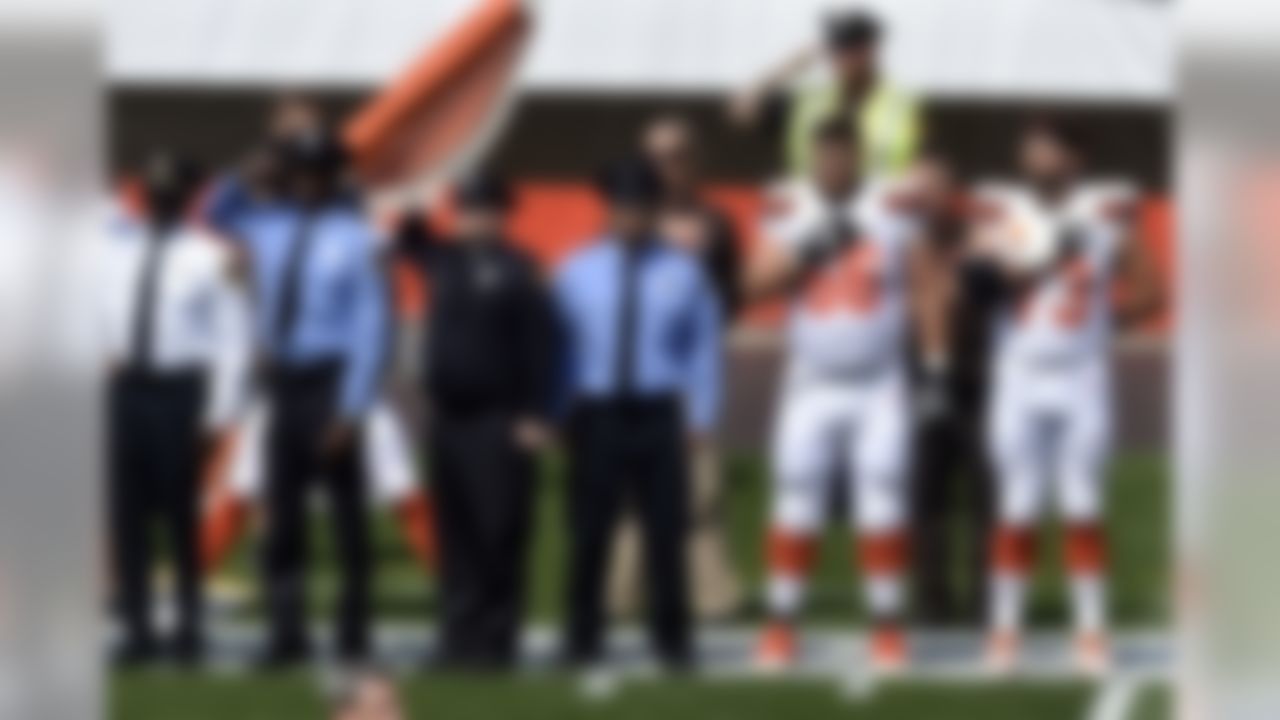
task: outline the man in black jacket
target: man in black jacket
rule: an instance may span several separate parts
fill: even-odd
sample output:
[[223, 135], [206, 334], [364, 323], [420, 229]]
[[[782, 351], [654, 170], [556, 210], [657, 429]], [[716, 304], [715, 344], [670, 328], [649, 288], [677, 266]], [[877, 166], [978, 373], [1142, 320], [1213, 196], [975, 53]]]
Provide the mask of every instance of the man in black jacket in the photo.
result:
[[547, 433], [543, 419], [549, 404], [555, 335], [549, 300], [534, 262], [511, 244], [504, 234], [504, 222], [511, 203], [511, 190], [498, 178], [478, 173], [459, 184], [455, 197], [457, 211], [455, 238], [437, 241], [421, 218], [411, 218], [403, 226], [398, 245], [418, 263], [430, 280], [433, 300], [427, 317], [425, 390], [431, 412], [429, 438], [430, 474], [438, 504], [441, 559], [442, 644], [439, 661], [448, 667], [502, 668], [514, 661], [522, 606], [523, 568], [530, 528], [535, 452], [545, 444]]

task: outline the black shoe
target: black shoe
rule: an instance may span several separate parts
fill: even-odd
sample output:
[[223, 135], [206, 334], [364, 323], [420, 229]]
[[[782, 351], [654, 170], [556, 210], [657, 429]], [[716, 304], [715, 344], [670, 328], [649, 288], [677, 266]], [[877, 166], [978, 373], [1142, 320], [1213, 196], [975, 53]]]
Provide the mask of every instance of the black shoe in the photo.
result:
[[669, 675], [678, 676], [687, 675], [693, 673], [696, 669], [696, 664], [691, 653], [684, 651], [678, 652], [665, 652], [660, 655], [659, 659], [659, 663], [663, 671]]
[[169, 657], [172, 662], [182, 668], [193, 669], [197, 668], [203, 663], [205, 655], [205, 644], [202, 636], [196, 633], [181, 633], [172, 640], [169, 649]]
[[562, 653], [557, 663], [557, 668], [561, 671], [575, 673], [589, 670], [604, 665], [604, 653], [600, 651], [569, 650]]
[[337, 658], [343, 664], [350, 666], [356, 666], [365, 664], [370, 660], [371, 654], [367, 645], [354, 645], [352, 646], [345, 646], [337, 648]]
[[111, 658], [112, 665], [118, 669], [133, 669], [153, 663], [159, 658], [158, 648], [153, 640], [144, 638], [140, 639], [134, 638], [126, 641], [114, 649]]
[[258, 659], [255, 664], [258, 669], [264, 671], [272, 671], [292, 669], [310, 662], [314, 653], [309, 642], [301, 639], [283, 641], [272, 641]]

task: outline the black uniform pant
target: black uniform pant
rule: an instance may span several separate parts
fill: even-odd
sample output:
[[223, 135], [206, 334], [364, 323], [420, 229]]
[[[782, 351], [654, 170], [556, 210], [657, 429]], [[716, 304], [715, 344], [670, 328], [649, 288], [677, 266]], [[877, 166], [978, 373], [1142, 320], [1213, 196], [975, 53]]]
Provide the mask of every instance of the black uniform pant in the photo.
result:
[[980, 622], [985, 605], [988, 545], [992, 508], [993, 479], [985, 439], [985, 413], [980, 390], [955, 393], [948, 414], [926, 422], [917, 429], [913, 489], [914, 598], [919, 620], [931, 623]]
[[650, 631], [657, 655], [667, 663], [682, 664], [690, 659], [691, 643], [685, 555], [688, 493], [686, 476], [688, 464], [680, 407], [674, 400], [593, 401], [578, 408], [571, 421], [569, 496], [570, 562], [568, 583], [567, 652], [571, 661], [597, 660], [602, 650], [603, 594], [607, 562], [623, 502], [631, 504], [642, 528]]
[[515, 659], [524, 600], [524, 572], [529, 539], [535, 470], [533, 457], [516, 445], [514, 434], [516, 416], [507, 410], [464, 412], [438, 410], [433, 416], [430, 433], [431, 473], [440, 535], [442, 635], [441, 660], [451, 664], [481, 667], [503, 667]]
[[156, 373], [126, 372], [113, 379], [108, 390], [109, 480], [110, 524], [118, 600], [128, 642], [149, 645], [154, 639], [150, 621], [152, 596], [149, 576], [156, 554], [156, 526], [162, 527], [176, 567], [179, 640], [198, 641], [202, 607], [196, 533], [198, 493], [202, 445], [200, 421], [204, 389], [201, 374], [194, 372], [160, 374]]
[[336, 623], [338, 654], [350, 660], [368, 653], [371, 569], [371, 556], [366, 493], [361, 468], [358, 428], [340, 452], [327, 453], [323, 446], [326, 432], [336, 419], [336, 400], [340, 368], [336, 363], [297, 368], [276, 368], [269, 373], [270, 420], [267, 438], [267, 523], [263, 564], [271, 648], [285, 652], [307, 647], [307, 578], [308, 492], [313, 482], [318, 482], [325, 492], [341, 577]]

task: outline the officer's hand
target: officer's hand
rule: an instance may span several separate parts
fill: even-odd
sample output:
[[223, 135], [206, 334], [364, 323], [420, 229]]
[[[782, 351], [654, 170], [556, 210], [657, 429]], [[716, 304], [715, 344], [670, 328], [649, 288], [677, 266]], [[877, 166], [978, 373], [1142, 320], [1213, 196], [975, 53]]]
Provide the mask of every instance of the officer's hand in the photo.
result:
[[712, 436], [709, 432], [703, 431], [694, 431], [687, 434], [686, 443], [688, 451], [693, 454], [697, 454], [712, 445]]
[[336, 420], [327, 428], [322, 439], [321, 450], [322, 457], [327, 460], [331, 460], [350, 448], [355, 434], [355, 428], [352, 422], [344, 420]]
[[517, 446], [528, 452], [538, 452], [548, 447], [552, 442], [553, 434], [549, 426], [537, 418], [526, 417], [518, 419], [514, 427], [514, 438]]

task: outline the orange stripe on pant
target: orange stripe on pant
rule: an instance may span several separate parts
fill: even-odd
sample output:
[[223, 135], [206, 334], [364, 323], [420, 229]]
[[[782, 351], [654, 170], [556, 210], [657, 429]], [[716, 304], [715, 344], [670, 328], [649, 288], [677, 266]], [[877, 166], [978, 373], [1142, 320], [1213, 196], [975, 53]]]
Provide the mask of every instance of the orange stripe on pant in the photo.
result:
[[1066, 530], [1066, 565], [1071, 574], [1096, 574], [1104, 569], [1106, 562], [1106, 544], [1105, 533], [1099, 525], [1094, 524], [1070, 525]]
[[903, 533], [896, 532], [873, 535], [865, 535], [855, 540], [855, 553], [863, 572], [869, 575], [891, 575], [898, 574], [906, 567], [909, 547], [907, 537]]
[[770, 531], [767, 543], [767, 555], [768, 569], [774, 573], [798, 576], [804, 576], [811, 572], [817, 557], [817, 537], [792, 534], [775, 529]]
[[991, 557], [996, 571], [1023, 574], [1029, 572], [1035, 562], [1036, 548], [1036, 539], [1034, 531], [1028, 529], [1008, 527], [999, 527], [993, 533], [991, 541]]

